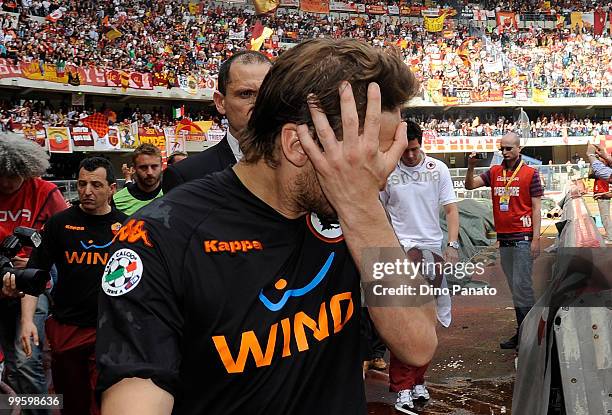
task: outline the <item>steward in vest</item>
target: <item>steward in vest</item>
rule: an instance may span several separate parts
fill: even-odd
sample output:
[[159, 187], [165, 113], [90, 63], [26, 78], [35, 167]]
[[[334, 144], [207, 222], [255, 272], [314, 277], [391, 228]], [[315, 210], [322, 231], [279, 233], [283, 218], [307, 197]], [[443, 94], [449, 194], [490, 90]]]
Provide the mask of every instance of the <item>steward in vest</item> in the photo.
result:
[[504, 159], [501, 165], [492, 166], [488, 171], [478, 176], [473, 175], [477, 160], [473, 152], [468, 159], [468, 169], [465, 182], [465, 189], [471, 190], [484, 186], [491, 187], [494, 221], [500, 248], [501, 263], [511, 291], [518, 325], [516, 335], [499, 345], [503, 349], [515, 349], [519, 342], [518, 331], [523, 320], [535, 302], [532, 284], [532, 269], [533, 261], [540, 253], [541, 199], [543, 191], [539, 175], [537, 170], [525, 164], [520, 155], [520, 138], [514, 133], [509, 133], [502, 137], [500, 149]]

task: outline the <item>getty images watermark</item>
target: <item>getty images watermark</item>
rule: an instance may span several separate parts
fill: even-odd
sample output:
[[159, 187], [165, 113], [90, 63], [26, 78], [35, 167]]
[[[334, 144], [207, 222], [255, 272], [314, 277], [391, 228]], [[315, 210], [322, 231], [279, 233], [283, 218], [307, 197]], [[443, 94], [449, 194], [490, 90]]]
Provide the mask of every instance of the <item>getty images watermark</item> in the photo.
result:
[[466, 286], [462, 284], [453, 284], [449, 286], [444, 282], [444, 278], [468, 282], [475, 277], [482, 276], [485, 272], [485, 264], [481, 262], [445, 262], [443, 258], [428, 251], [413, 249], [406, 252], [400, 248], [385, 248], [379, 249], [365, 250], [364, 255], [363, 272], [368, 276], [363, 288], [368, 305], [381, 306], [388, 305], [417, 306], [431, 300], [432, 297], [447, 296], [497, 296], [497, 289], [484, 284], [476, 286]]

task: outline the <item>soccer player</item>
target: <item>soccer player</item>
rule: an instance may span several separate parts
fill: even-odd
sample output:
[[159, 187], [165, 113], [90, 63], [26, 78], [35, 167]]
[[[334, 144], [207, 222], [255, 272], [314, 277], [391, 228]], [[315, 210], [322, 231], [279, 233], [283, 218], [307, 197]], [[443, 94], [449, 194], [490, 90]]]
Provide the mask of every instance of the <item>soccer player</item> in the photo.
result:
[[[143, 221], [146, 238], [116, 243], [103, 276], [97, 349], [103, 414], [340, 414], [365, 413], [366, 407], [359, 342], [360, 281], [367, 292], [375, 282], [366, 256], [384, 246], [406, 258], [379, 201], [379, 192], [406, 146], [405, 127], [400, 118], [400, 107], [418, 91], [418, 83], [400, 57], [355, 40], [318, 39], [306, 41], [284, 53], [275, 63], [262, 84], [241, 148], [245, 156], [236, 166], [187, 183], [135, 214], [134, 219]], [[379, 334], [400, 360], [413, 365], [427, 364], [436, 348], [435, 313], [431, 298], [418, 296], [410, 307], [371, 307], [369, 311]]]
[[131, 156], [134, 172], [134, 182], [126, 183], [126, 186], [118, 192], [114, 194], [113, 199], [114, 207], [128, 215], [132, 214], [155, 199], [164, 195], [161, 186], [162, 164], [162, 158], [160, 150], [155, 146], [151, 144], [145, 143], [136, 148]]

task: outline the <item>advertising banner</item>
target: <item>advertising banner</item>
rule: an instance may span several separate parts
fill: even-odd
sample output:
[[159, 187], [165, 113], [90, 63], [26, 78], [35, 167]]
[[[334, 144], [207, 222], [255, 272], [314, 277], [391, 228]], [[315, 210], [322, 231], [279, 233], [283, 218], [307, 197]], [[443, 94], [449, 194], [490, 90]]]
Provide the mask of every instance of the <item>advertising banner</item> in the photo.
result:
[[68, 127], [46, 127], [46, 134], [48, 138], [48, 148], [50, 153], [72, 153], [72, 143], [70, 139], [70, 133]]

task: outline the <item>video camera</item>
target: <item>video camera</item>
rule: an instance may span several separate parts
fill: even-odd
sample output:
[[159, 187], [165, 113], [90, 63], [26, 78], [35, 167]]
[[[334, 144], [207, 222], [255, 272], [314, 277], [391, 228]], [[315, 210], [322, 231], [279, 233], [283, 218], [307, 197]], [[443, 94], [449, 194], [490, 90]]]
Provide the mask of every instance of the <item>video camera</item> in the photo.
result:
[[36, 230], [25, 227], [18, 227], [14, 229], [13, 234], [8, 236], [2, 243], [0, 247], [0, 278], [8, 272], [15, 275], [16, 285], [17, 289], [29, 295], [38, 296], [44, 292], [47, 283], [50, 278], [50, 272], [38, 269], [15, 269], [11, 262], [11, 258], [15, 257], [20, 250], [24, 247], [38, 247], [41, 242], [41, 236]]

